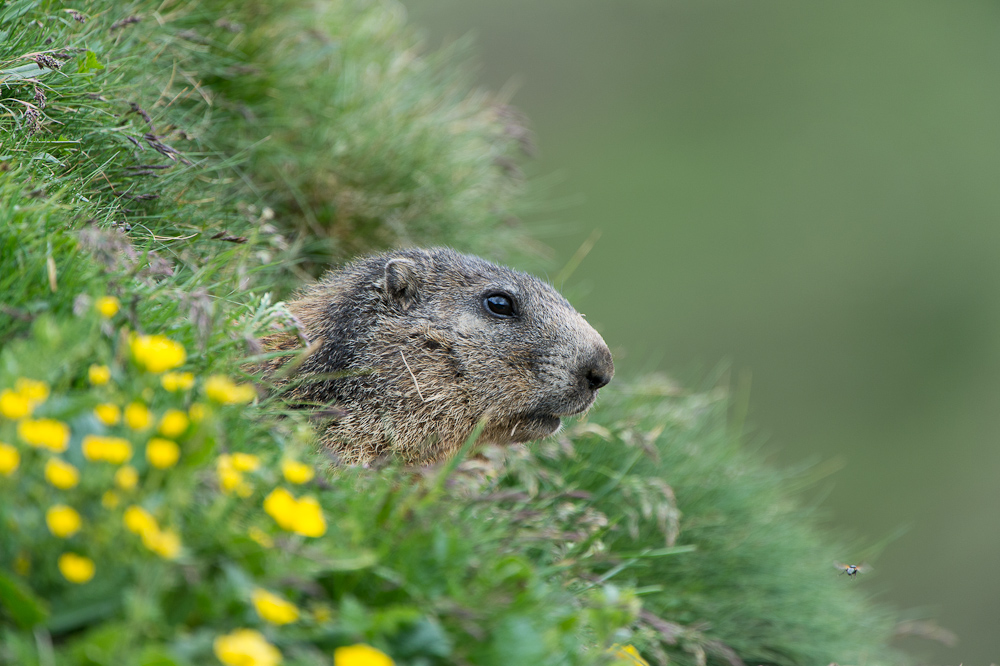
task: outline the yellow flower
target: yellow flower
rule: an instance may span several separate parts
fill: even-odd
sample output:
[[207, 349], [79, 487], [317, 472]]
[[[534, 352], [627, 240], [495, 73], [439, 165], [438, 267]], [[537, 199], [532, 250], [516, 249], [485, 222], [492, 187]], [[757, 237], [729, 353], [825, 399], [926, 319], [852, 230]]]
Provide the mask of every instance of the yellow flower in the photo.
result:
[[286, 489], [282, 487], [277, 487], [270, 493], [266, 497], [263, 503], [263, 508], [278, 524], [282, 528], [292, 532], [295, 524], [295, 514], [298, 507], [297, 501], [291, 493]]
[[171, 467], [176, 464], [180, 456], [180, 449], [176, 443], [170, 440], [159, 438], [151, 438], [147, 444], [146, 449], [146, 456], [151, 465], [160, 469], [166, 469]]
[[265, 639], [263, 635], [252, 629], [238, 629], [229, 634], [223, 635], [216, 638], [213, 644], [215, 654], [220, 661], [227, 666], [275, 666], [281, 662], [282, 656], [279, 650]]
[[167, 437], [175, 438], [184, 433], [187, 429], [190, 422], [187, 414], [183, 411], [175, 409], [169, 409], [164, 414], [159, 423], [159, 432]]
[[133, 430], [141, 430], [147, 428], [150, 424], [152, 420], [152, 414], [146, 406], [139, 402], [132, 402], [126, 408], [124, 414], [125, 423]]
[[394, 666], [394, 662], [389, 656], [377, 649], [365, 644], [357, 644], [355, 645], [336, 648], [334, 652], [334, 666]]
[[118, 299], [112, 296], [104, 296], [97, 299], [95, 303], [95, 308], [103, 318], [110, 319], [120, 310], [120, 303]]
[[175, 531], [171, 530], [147, 529], [141, 533], [142, 542], [147, 548], [165, 559], [175, 559], [180, 552], [181, 548], [181, 541], [179, 536]]
[[308, 496], [298, 500], [298, 509], [295, 521], [294, 531], [304, 536], [313, 537], [319, 537], [326, 533], [326, 524], [321, 507], [315, 497]]
[[256, 396], [256, 392], [253, 386], [249, 384], [236, 385], [230, 378], [220, 375], [213, 375], [205, 382], [205, 393], [212, 400], [219, 403], [231, 405], [251, 402]]
[[46, 522], [50, 532], [55, 536], [61, 538], [66, 538], [71, 536], [79, 530], [82, 522], [79, 513], [71, 507], [64, 505], [55, 505], [46, 511]]
[[193, 386], [195, 378], [191, 372], [183, 372], [179, 373], [171, 372], [167, 372], [161, 376], [161, 384], [165, 390], [172, 392], [176, 392], [189, 389]]
[[88, 373], [88, 378], [91, 384], [95, 386], [101, 386], [107, 384], [110, 380], [111, 376], [110, 369], [105, 365], [93, 364], [89, 366]]
[[147, 532], [159, 532], [159, 527], [154, 517], [148, 512], [142, 508], [136, 505], [131, 505], [125, 511], [123, 517], [123, 523], [128, 530], [140, 536]]
[[158, 374], [171, 370], [183, 364], [186, 359], [186, 352], [182, 345], [161, 335], [137, 335], [132, 339], [130, 344], [133, 357], [138, 365], [153, 373]]
[[251, 526], [248, 530], [248, 536], [264, 548], [271, 548], [274, 544], [273, 540], [270, 536], [257, 526]]
[[77, 555], [73, 553], [63, 553], [58, 560], [58, 567], [60, 571], [67, 580], [74, 583], [81, 584], [88, 582], [93, 578], [95, 571], [95, 566], [93, 561], [89, 558]]
[[204, 420], [206, 413], [206, 409], [204, 405], [200, 403], [193, 403], [189, 409], [189, 415], [192, 422], [199, 423]]
[[47, 481], [52, 485], [61, 489], [68, 489], [76, 486], [79, 481], [79, 472], [75, 466], [58, 458], [54, 457], [48, 460], [44, 468], [44, 475]]
[[32, 405], [27, 397], [10, 389], [4, 389], [0, 394], [0, 414], [9, 419], [15, 420], [23, 418], [30, 415], [32, 410]]
[[263, 505], [264, 510], [284, 529], [309, 537], [317, 537], [325, 534], [326, 525], [322, 510], [317, 500], [313, 497], [304, 497], [298, 501], [286, 488], [278, 487], [265, 498]]
[[288, 482], [296, 484], [303, 484], [311, 480], [314, 475], [314, 471], [312, 467], [306, 464], [290, 459], [283, 459], [281, 463], [281, 467], [284, 477]]
[[105, 508], [110, 510], [115, 508], [120, 504], [120, 499], [117, 493], [112, 490], [107, 490], [102, 496], [102, 505]]
[[27, 443], [33, 446], [47, 448], [55, 452], [62, 452], [67, 449], [70, 433], [68, 425], [53, 419], [40, 419], [36, 420], [24, 420], [19, 422], [17, 427], [18, 435]]
[[49, 397], [50, 391], [48, 385], [44, 382], [21, 377], [17, 379], [15, 386], [16, 391], [28, 400], [32, 407], [36, 406], [42, 403]]
[[297, 621], [299, 617], [299, 610], [296, 606], [277, 595], [261, 588], [255, 588], [252, 594], [252, 601], [258, 613], [265, 621], [277, 625], [282, 625]]
[[634, 646], [630, 645], [622, 646], [618, 644], [614, 644], [608, 649], [608, 653], [616, 658], [614, 663], [618, 666], [649, 666], [648, 662], [643, 658]]
[[132, 450], [130, 442], [124, 438], [94, 435], [88, 435], [83, 438], [81, 447], [84, 457], [90, 461], [104, 461], [114, 464], [122, 464], [131, 458]]
[[20, 455], [18, 449], [11, 445], [0, 442], [0, 475], [9, 476], [18, 469], [20, 462]]
[[96, 406], [94, 410], [94, 415], [104, 424], [108, 426], [116, 425], [121, 420], [121, 411], [118, 406], [110, 403], [104, 403]]
[[252, 454], [242, 453], [235, 453], [231, 455], [231, 462], [233, 467], [237, 470], [243, 472], [250, 472], [254, 471], [260, 467], [260, 460], [258, 456]]
[[233, 462], [233, 456], [226, 454], [221, 454], [217, 461], [217, 472], [219, 479], [220, 486], [224, 492], [230, 493], [233, 492], [242, 497], [248, 497], [252, 492], [252, 486], [246, 482], [240, 471], [237, 470]]
[[138, 483], [139, 477], [137, 470], [133, 467], [128, 465], [124, 465], [116, 471], [114, 478], [115, 483], [120, 489], [128, 491], [134, 489]]

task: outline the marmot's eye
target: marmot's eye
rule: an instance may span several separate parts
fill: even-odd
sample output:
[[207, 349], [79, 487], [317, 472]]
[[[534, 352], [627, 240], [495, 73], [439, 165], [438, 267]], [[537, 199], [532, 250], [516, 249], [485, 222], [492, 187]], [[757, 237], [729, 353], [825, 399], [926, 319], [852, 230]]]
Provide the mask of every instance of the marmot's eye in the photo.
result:
[[491, 293], [484, 297], [483, 306], [493, 315], [506, 318], [516, 316], [515, 303], [513, 297], [505, 293]]

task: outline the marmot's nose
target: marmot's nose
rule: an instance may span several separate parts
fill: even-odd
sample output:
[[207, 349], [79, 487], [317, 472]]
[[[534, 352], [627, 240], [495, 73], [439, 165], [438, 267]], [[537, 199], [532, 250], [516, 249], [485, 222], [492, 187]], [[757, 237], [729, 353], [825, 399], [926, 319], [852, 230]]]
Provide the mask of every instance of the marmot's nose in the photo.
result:
[[610, 352], [606, 347], [602, 347], [590, 358], [589, 362], [585, 363], [582, 369], [583, 376], [587, 383], [589, 390], [596, 391], [609, 383], [613, 377], [614, 373], [614, 367]]

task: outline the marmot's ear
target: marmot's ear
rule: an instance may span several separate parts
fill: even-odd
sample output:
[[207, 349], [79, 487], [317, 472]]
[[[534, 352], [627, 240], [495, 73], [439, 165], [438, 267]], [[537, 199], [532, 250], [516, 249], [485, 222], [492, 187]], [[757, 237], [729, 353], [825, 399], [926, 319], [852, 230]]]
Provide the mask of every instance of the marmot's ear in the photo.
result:
[[420, 283], [418, 272], [419, 267], [413, 260], [406, 258], [394, 258], [387, 262], [384, 269], [384, 288], [389, 299], [398, 304], [406, 311], [417, 299]]

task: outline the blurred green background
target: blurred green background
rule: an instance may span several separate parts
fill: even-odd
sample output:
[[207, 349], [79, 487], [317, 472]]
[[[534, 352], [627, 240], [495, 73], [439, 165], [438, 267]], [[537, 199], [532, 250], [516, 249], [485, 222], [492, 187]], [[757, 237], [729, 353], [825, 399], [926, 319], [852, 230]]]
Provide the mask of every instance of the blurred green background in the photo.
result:
[[[543, 198], [577, 202], [553, 213], [536, 212], [529, 219], [564, 263], [595, 228], [604, 234], [565, 287], [616, 350], [619, 368], [632, 375], [655, 367], [697, 385], [722, 361], [751, 381], [749, 422], [782, 464], [818, 458], [842, 462], [842, 468], [823, 483], [831, 526], [873, 544], [904, 526], [910, 527], [878, 556], [876, 576], [844, 584], [874, 587], [895, 606], [933, 617], [960, 636], [956, 648], [909, 642], [932, 662], [974, 665], [1000, 662], [1000, 100], [1000, 2], [979, 0], [806, 3], [770, 0], [508, 0], [488, 3], [465, 0], [405, 0], [410, 15], [434, 47], [474, 32], [481, 82], [494, 90], [515, 85], [512, 102], [529, 115], [542, 153], [530, 169], [563, 177]], [[553, 222], [573, 223], [572, 230], [553, 233]]]

